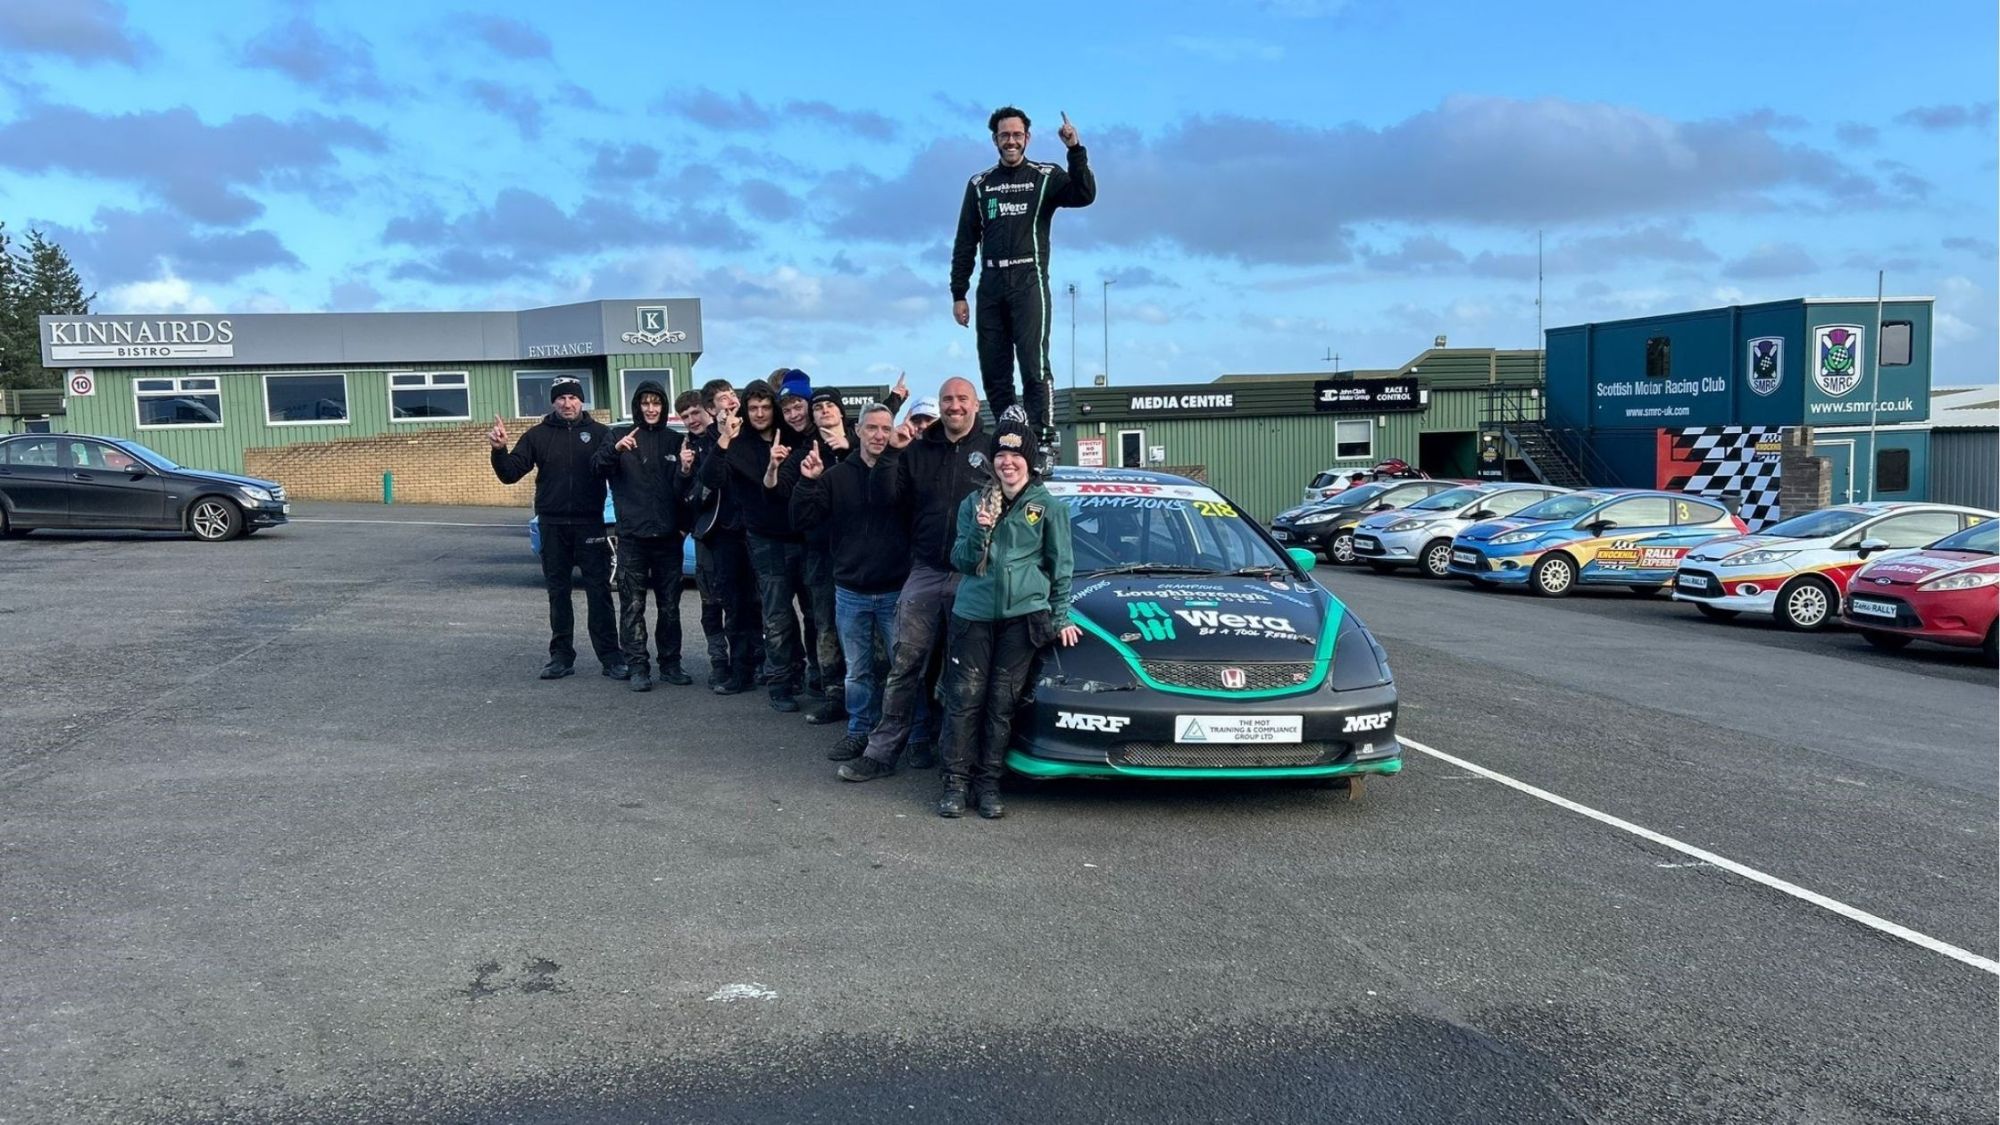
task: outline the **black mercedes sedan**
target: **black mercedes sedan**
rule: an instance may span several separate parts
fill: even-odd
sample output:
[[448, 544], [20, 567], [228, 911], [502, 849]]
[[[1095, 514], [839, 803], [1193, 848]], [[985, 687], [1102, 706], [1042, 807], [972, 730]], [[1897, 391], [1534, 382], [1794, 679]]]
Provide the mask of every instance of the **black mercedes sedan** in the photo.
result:
[[204, 541], [220, 542], [287, 522], [289, 508], [283, 487], [276, 482], [238, 475], [185, 468], [139, 443], [115, 438], [61, 434], [20, 434], [0, 437], [0, 533], [13, 538], [37, 529], [125, 529], [182, 531]]

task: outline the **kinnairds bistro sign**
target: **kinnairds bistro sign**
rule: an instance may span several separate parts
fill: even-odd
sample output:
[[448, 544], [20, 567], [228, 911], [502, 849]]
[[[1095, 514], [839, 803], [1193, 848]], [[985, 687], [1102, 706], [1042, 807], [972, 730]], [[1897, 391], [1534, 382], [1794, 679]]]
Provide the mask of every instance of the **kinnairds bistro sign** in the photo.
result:
[[235, 332], [229, 319], [199, 318], [156, 318], [149, 319], [46, 321], [48, 359], [60, 363], [129, 359], [233, 358]]

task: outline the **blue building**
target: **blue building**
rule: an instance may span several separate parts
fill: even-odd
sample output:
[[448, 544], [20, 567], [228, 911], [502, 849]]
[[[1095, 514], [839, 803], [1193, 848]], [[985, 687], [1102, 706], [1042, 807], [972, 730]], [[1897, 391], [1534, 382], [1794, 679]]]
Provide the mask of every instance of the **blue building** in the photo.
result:
[[[1753, 526], [1777, 516], [1782, 431], [1793, 426], [1837, 427], [1846, 432], [1814, 446], [1813, 453], [1830, 460], [1833, 499], [1926, 499], [1929, 430], [1906, 424], [1927, 422], [1930, 404], [1933, 300], [1926, 296], [1885, 300], [1878, 315], [1875, 299], [1799, 299], [1555, 328], [1546, 332], [1546, 427], [1592, 483], [1735, 494]], [[1882, 427], [1870, 442], [1869, 424]]]

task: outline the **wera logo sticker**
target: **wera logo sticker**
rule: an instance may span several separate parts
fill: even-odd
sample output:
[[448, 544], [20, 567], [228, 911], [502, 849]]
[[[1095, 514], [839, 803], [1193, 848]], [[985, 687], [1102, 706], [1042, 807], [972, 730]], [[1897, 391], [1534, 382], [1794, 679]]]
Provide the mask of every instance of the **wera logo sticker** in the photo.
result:
[[1175, 640], [1175, 628], [1172, 617], [1156, 602], [1135, 602], [1129, 604], [1129, 615], [1133, 626], [1145, 641]]

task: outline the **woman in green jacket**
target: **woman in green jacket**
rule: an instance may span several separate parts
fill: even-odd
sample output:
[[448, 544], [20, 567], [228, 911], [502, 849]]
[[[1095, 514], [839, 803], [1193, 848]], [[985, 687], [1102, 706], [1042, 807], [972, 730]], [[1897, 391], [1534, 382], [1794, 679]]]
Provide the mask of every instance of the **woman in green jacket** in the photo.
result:
[[1037, 442], [1025, 424], [1006, 420], [996, 429], [990, 452], [997, 482], [966, 497], [959, 506], [951, 562], [964, 575], [953, 607], [948, 640], [945, 695], [950, 733], [938, 813], [946, 818], [963, 816], [970, 798], [983, 818], [1003, 816], [999, 784], [1016, 709], [1035, 654], [1051, 641], [1074, 645], [1081, 633], [1070, 621], [1071, 547], [1069, 511], [1036, 480]]

